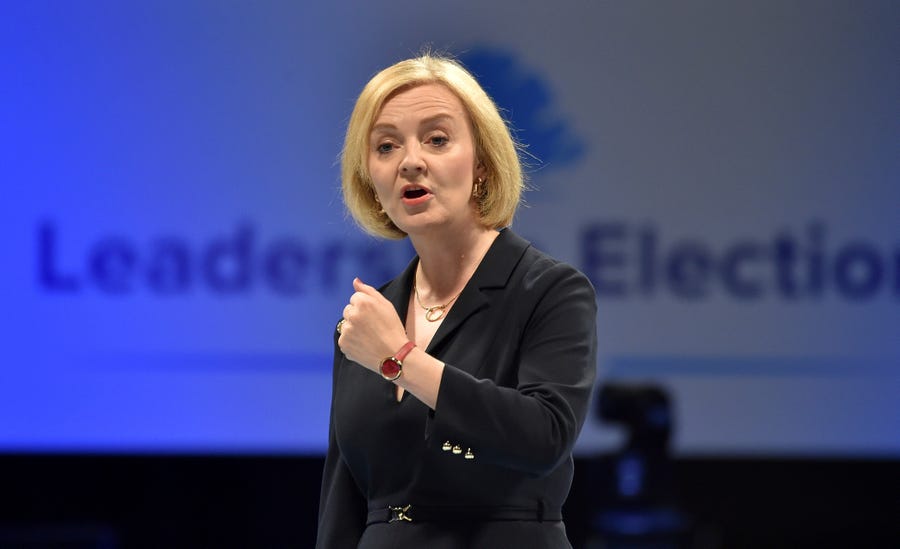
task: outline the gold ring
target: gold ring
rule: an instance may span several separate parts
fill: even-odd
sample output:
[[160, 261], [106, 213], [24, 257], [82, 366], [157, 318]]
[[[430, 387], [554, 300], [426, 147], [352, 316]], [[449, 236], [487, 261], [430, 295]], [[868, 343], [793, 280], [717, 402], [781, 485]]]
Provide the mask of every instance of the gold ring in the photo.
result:
[[336, 326], [336, 330], [340, 335], [342, 332], [342, 327], [345, 321], [345, 319], [341, 319], [337, 324]]

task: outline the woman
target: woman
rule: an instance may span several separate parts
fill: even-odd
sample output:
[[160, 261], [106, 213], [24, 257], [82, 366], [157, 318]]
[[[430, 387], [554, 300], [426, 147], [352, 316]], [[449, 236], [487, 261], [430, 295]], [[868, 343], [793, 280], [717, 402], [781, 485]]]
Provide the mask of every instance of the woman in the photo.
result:
[[349, 122], [342, 160], [342, 180], [345, 203], [357, 222], [370, 233], [391, 238], [409, 237], [418, 255], [402, 273], [379, 290], [359, 280], [337, 326], [329, 446], [322, 485], [317, 548], [569, 548], [560, 513], [573, 475], [572, 448], [584, 421], [595, 373], [596, 344], [594, 291], [580, 272], [541, 253], [509, 229], [523, 185], [516, 147], [494, 104], [470, 74], [453, 60], [428, 55], [394, 64], [374, 77], [362, 91]]

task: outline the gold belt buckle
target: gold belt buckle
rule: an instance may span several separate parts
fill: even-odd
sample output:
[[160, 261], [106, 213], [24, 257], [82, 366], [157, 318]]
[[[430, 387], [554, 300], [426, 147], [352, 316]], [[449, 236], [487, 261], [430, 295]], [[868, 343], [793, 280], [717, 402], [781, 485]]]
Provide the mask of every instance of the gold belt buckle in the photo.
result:
[[391, 517], [388, 523], [391, 523], [399, 521], [405, 521], [412, 522], [412, 518], [407, 514], [411, 508], [411, 504], [406, 504], [408, 505], [400, 507], [388, 506], [391, 513]]

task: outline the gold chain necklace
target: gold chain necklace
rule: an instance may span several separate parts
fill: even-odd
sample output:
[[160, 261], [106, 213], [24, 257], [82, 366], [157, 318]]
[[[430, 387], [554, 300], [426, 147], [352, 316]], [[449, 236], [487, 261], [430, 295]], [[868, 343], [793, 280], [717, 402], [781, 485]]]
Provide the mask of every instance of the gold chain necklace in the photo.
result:
[[461, 294], [461, 292], [459, 293], [446, 303], [433, 306], [430, 307], [426, 306], [421, 302], [417, 287], [415, 279], [413, 284], [414, 294], [418, 305], [425, 310], [425, 317], [428, 322], [436, 322], [440, 320], [445, 316], [447, 307], [449, 307]]

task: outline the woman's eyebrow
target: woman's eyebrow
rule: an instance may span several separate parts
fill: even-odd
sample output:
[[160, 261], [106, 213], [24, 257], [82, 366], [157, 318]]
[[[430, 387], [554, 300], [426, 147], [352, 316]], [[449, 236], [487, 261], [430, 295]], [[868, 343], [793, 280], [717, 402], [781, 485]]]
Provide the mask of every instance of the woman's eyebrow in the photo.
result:
[[389, 132], [396, 131], [397, 127], [393, 124], [389, 123], [381, 123], [374, 125], [370, 133], [371, 134], [382, 132]]
[[[439, 113], [425, 118], [419, 122], [419, 126], [427, 126], [446, 121], [453, 121], [453, 115], [449, 113]], [[374, 134], [382, 132], [391, 132], [399, 130], [395, 124], [387, 122], [382, 122], [374, 125], [370, 133], [370, 134]]]

